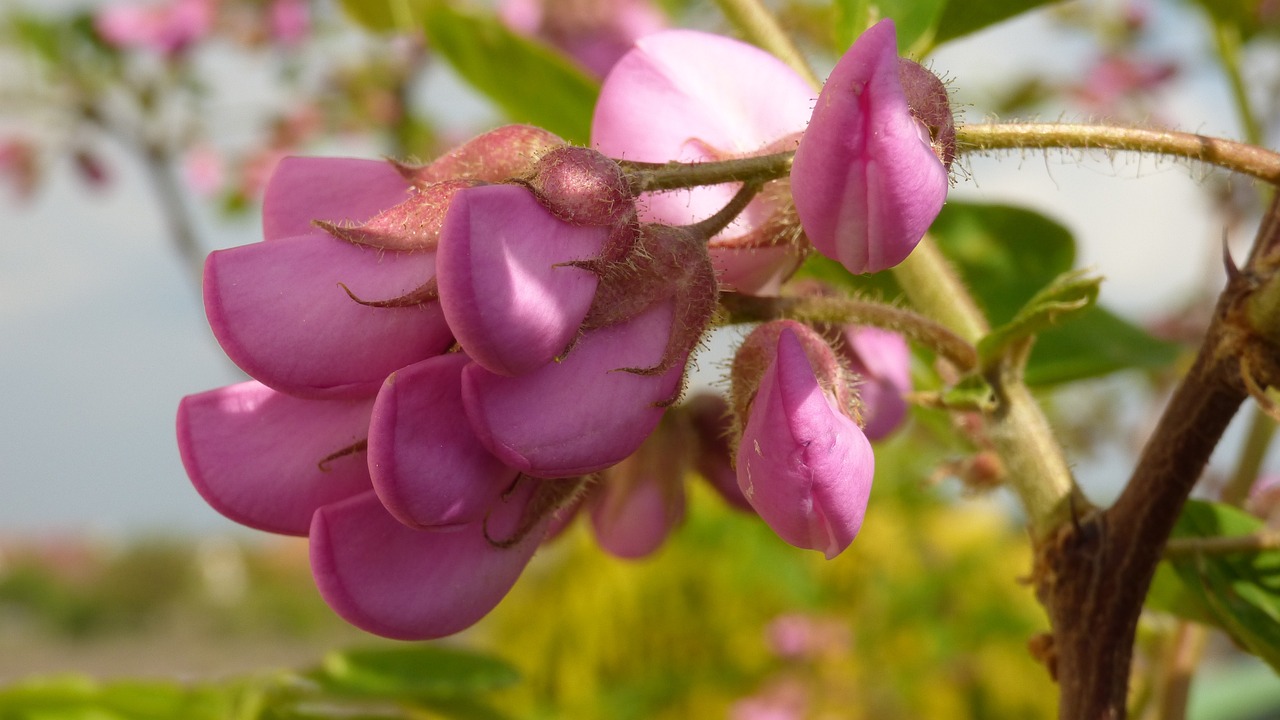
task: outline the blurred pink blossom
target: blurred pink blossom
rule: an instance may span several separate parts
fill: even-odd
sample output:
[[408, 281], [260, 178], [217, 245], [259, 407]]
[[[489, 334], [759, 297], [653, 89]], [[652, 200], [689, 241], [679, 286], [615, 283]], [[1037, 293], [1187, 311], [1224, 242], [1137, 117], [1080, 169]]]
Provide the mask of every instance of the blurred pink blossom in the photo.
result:
[[171, 0], [161, 4], [109, 4], [99, 10], [94, 19], [94, 26], [105, 42], [122, 48], [147, 48], [168, 56], [177, 55], [207, 35], [213, 27], [216, 0]]
[[603, 77], [639, 38], [666, 28], [666, 18], [650, 0], [503, 0], [498, 6], [499, 15], [507, 25], [518, 32], [542, 39], [563, 51], [596, 76]]

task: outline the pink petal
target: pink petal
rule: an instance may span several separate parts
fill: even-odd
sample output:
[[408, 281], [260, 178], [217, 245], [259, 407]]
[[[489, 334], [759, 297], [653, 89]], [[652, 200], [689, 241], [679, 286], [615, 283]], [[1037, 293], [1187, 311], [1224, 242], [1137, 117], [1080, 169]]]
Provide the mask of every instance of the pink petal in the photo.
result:
[[414, 640], [444, 637], [471, 626], [494, 608], [509, 591], [537, 547], [545, 531], [546, 519], [511, 547], [501, 549], [487, 538], [507, 539], [521, 519], [536, 483], [523, 482], [513, 497], [497, 505], [487, 520], [477, 521], [452, 532], [416, 530], [399, 523], [388, 514], [372, 491], [317, 510], [311, 528], [311, 564], [317, 587], [330, 606], [346, 620], [366, 631], [394, 639]]
[[562, 362], [548, 364], [526, 375], [511, 378], [495, 374], [476, 364], [463, 371], [463, 395], [468, 417], [482, 442], [505, 463], [535, 477], [568, 477], [593, 473], [620, 461], [636, 450], [661, 419], [664, 409], [655, 405], [669, 399], [677, 390], [684, 368], [683, 360], [661, 375], [647, 376], [618, 371], [622, 367], [652, 367], [661, 359], [672, 325], [672, 303], [659, 303], [629, 321], [586, 333]]
[[213, 252], [206, 261], [204, 291], [206, 310], [213, 332], [229, 358], [256, 379], [282, 392], [309, 397], [373, 395], [391, 371], [445, 351], [452, 341], [438, 303], [402, 308], [366, 307], [351, 299], [338, 283], [344, 283], [357, 297], [367, 301], [393, 299], [421, 286], [434, 275], [434, 256], [429, 253], [392, 253], [356, 246], [319, 233]]
[[292, 156], [280, 160], [265, 190], [263, 204], [263, 236], [267, 241], [315, 233], [312, 220], [323, 220], [337, 224], [360, 223], [408, 198], [409, 184], [390, 162], [361, 159], [296, 157]]
[[826, 83], [794, 159], [791, 180], [796, 208], [807, 236], [820, 252], [838, 261], [853, 273], [877, 272], [899, 264], [918, 243], [943, 206], [948, 188], [947, 171], [930, 146], [928, 131], [913, 117], [901, 83], [893, 22], [885, 19], [864, 33], [841, 59]]
[[[616, 65], [604, 82], [593, 119], [593, 142], [598, 150], [614, 158], [654, 162], [708, 159], [710, 150], [729, 155], [755, 152], [769, 144], [806, 128], [814, 91], [800, 76], [772, 55], [753, 46], [721, 36], [690, 30], [669, 30], [644, 36]], [[681, 224], [697, 218], [687, 213], [677, 219]]]
[[599, 280], [592, 272], [561, 264], [571, 260], [584, 260], [597, 256], [608, 235], [608, 228], [573, 226], [554, 217], [527, 189], [514, 185], [493, 185], [465, 189], [456, 195], [446, 216], [438, 248], [440, 297], [446, 318], [460, 345], [480, 366], [503, 375], [520, 375], [547, 363], [569, 347], [589, 309]]
[[454, 527], [482, 520], [498, 497], [515, 479], [517, 472], [505, 466], [482, 446], [467, 422], [458, 422], [464, 415], [461, 390], [461, 371], [470, 361], [464, 354], [456, 353], [430, 358], [390, 375], [376, 399], [369, 430], [369, 465], [375, 490], [389, 512], [398, 520], [413, 527]]
[[875, 467], [871, 446], [857, 425], [837, 408], [818, 383], [802, 345], [790, 328], [779, 336], [776, 359], [761, 379], [739, 447], [737, 462], [739, 483], [745, 495], [760, 515], [782, 539], [798, 547], [816, 549], [831, 558], [843, 551], [855, 537], [863, 520]]
[[[687, 30], [670, 30], [645, 36], [617, 63], [604, 82], [593, 120], [592, 138], [596, 148], [610, 157], [651, 162], [715, 160], [755, 153], [805, 128], [814, 93], [806, 81], [775, 57], [753, 46], [716, 35]], [[641, 205], [641, 219], [668, 224], [687, 224], [709, 217], [725, 205], [737, 190], [736, 185], [722, 185], [646, 195]], [[744, 257], [721, 253], [717, 266], [722, 284], [746, 292], [764, 289], [774, 274], [749, 268], [737, 269]], [[716, 239], [727, 242], [748, 235], [774, 212], [767, 202], [758, 199]]]
[[298, 535], [307, 535], [314, 510], [370, 489], [370, 477], [363, 451], [325, 459], [365, 439], [373, 398], [350, 401], [315, 401], [288, 396], [251, 381], [189, 396], [180, 403], [177, 418], [178, 445], [183, 464], [197, 491], [214, 509], [238, 523], [269, 532]]

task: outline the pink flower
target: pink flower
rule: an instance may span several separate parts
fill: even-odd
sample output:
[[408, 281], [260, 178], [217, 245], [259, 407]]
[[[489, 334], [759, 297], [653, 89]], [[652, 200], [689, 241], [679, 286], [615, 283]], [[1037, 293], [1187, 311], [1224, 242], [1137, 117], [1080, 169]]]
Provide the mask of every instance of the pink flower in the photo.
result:
[[[837, 64], [824, 87], [795, 156], [791, 177], [795, 206], [807, 237], [820, 252], [838, 261], [853, 273], [879, 272], [900, 263], [918, 243], [942, 207], [948, 189], [947, 154], [949, 110], [939, 110], [938, 99], [945, 103], [945, 90], [935, 78], [931, 84], [920, 67], [897, 56], [893, 22], [885, 19], [862, 34]], [[942, 160], [934, 147], [934, 127], [938, 128]]]
[[[459, 631], [485, 615], [506, 593], [545, 534], [567, 521], [557, 511], [578, 502], [584, 475], [611, 468], [636, 453], [680, 392], [687, 356], [711, 317], [716, 289], [703, 238], [690, 230], [639, 225], [629, 189], [616, 164], [532, 128], [494, 130], [424, 167], [345, 159], [285, 159], [267, 187], [262, 243], [212, 253], [206, 265], [205, 304], [216, 338], [255, 381], [188, 397], [179, 405], [179, 446], [191, 481], [212, 506], [234, 520], [265, 530], [310, 535], [313, 570], [322, 595], [339, 614], [366, 630], [397, 638], [430, 638]], [[679, 517], [683, 471], [629, 480], [644, 453], [610, 474], [620, 478], [594, 506], [602, 542], [614, 552], [633, 556], [653, 549]]]
[[518, 32], [540, 38], [562, 50], [596, 76], [604, 76], [638, 39], [664, 28], [667, 22], [659, 9], [648, 0], [589, 0], [585, 2], [565, 2], [561, 0], [505, 0], [499, 4], [499, 15], [507, 25]]
[[275, 0], [270, 4], [269, 15], [271, 34], [275, 41], [283, 45], [295, 45], [305, 39], [311, 30], [310, 10], [306, 0]]
[[94, 27], [105, 42], [122, 48], [139, 47], [153, 50], [167, 56], [177, 55], [208, 34], [213, 27], [214, 9], [212, 0], [173, 0], [167, 3], [156, 5], [108, 5], [99, 10], [94, 19]]
[[782, 539], [798, 547], [816, 549], [831, 558], [843, 551], [855, 537], [863, 520], [875, 467], [870, 443], [850, 415], [846, 384], [834, 353], [814, 331], [794, 321], [777, 321], [760, 326], [748, 337], [733, 364], [735, 403], [744, 426], [737, 453], [738, 482], [745, 496], [759, 514]]
[[[593, 119], [592, 138], [595, 147], [610, 157], [647, 162], [720, 160], [786, 148], [788, 138], [804, 130], [814, 94], [807, 82], [783, 63], [759, 48], [719, 36], [688, 30], [672, 30], [645, 36], [617, 64], [604, 81]], [[711, 254], [721, 285], [746, 292], [772, 292], [800, 261], [797, 249], [764, 234], [771, 219], [786, 208], [781, 199], [762, 197], [752, 202], [737, 220], [711, 240]], [[642, 199], [641, 219], [672, 225], [688, 224], [707, 218], [722, 208], [739, 188], [728, 184], [689, 190], [649, 194]]]

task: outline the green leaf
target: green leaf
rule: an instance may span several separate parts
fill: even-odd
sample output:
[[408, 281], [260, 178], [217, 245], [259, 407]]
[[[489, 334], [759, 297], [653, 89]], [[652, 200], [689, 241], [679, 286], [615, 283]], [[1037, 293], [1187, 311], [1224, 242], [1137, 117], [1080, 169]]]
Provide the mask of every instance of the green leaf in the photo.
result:
[[[1166, 561], [1174, 570], [1186, 594], [1181, 600], [1184, 612], [1190, 606], [1192, 614], [1206, 614], [1240, 644], [1280, 672], [1280, 551], [1273, 551], [1184, 555]], [[1266, 527], [1261, 520], [1229, 505], [1191, 500], [1178, 518], [1171, 536], [1177, 538], [1235, 537], [1255, 533]], [[1166, 587], [1161, 601], [1171, 596]]]
[[232, 716], [232, 710], [239, 702], [243, 689], [232, 684], [225, 687], [206, 686], [188, 687], [175, 682], [159, 680], [125, 680], [103, 683], [81, 675], [38, 678], [0, 689], [0, 718], [7, 720], [215, 720]]
[[940, 43], [978, 31], [1014, 16], [1041, 6], [1051, 4], [1051, 0], [984, 0], [977, 2], [970, 0], [951, 0], [942, 11], [934, 38], [935, 42]]
[[985, 337], [980, 340], [977, 347], [982, 365], [988, 367], [1013, 345], [1088, 309], [1096, 304], [1101, 278], [1087, 276], [1087, 271], [1074, 270], [1060, 275], [1030, 299], [1015, 315], [1010, 321], [994, 329]]
[[836, 46], [842, 53], [876, 18], [890, 18], [894, 20], [899, 50], [922, 56], [931, 42], [933, 30], [948, 0], [836, 0], [834, 8], [834, 31]]
[[424, 10], [426, 3], [422, 0], [341, 0], [341, 7], [349, 18], [366, 29], [376, 32], [410, 32], [421, 27], [424, 17]]
[[340, 695], [388, 698], [433, 702], [458, 700], [477, 693], [494, 690], [511, 685], [519, 679], [517, 671], [503, 660], [475, 653], [433, 645], [418, 645], [407, 647], [344, 650], [331, 652], [324, 659], [321, 667], [309, 675], [328, 692]]
[[592, 113], [599, 90], [599, 83], [563, 54], [547, 45], [512, 31], [491, 12], [481, 13], [458, 9], [444, 0], [342, 0], [343, 8], [356, 22], [373, 31], [403, 31], [422, 29], [433, 51], [445, 59], [466, 82], [493, 102], [514, 122], [532, 124], [546, 129], [573, 143], [585, 145], [589, 142]]
[[548, 47], [511, 31], [494, 14], [480, 15], [457, 10], [442, 2], [426, 3], [425, 30], [432, 49], [445, 58], [466, 81], [497, 104], [513, 121], [532, 124], [546, 129], [571, 142], [586, 145], [589, 141], [592, 114], [600, 85], [562, 55]]

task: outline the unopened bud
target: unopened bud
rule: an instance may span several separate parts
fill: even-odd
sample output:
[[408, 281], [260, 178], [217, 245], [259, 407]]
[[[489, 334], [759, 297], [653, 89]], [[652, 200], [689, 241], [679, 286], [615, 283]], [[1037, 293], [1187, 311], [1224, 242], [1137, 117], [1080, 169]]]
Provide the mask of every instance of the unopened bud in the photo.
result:
[[954, 158], [956, 147], [956, 135], [954, 117], [945, 85], [934, 73], [918, 63], [905, 58], [899, 58], [899, 76], [912, 116], [928, 130], [929, 143], [944, 165], [949, 169]]
[[507, 125], [477, 136], [426, 165], [396, 164], [397, 170], [413, 185], [421, 188], [428, 184], [453, 179], [467, 179], [495, 183], [528, 176], [539, 159], [548, 151], [565, 145], [564, 141], [549, 131], [529, 125]]
[[625, 222], [635, 214], [634, 198], [620, 168], [616, 162], [599, 152], [585, 147], [563, 146], [547, 152], [538, 162], [529, 185], [542, 202], [561, 220], [580, 225], [614, 226]]

